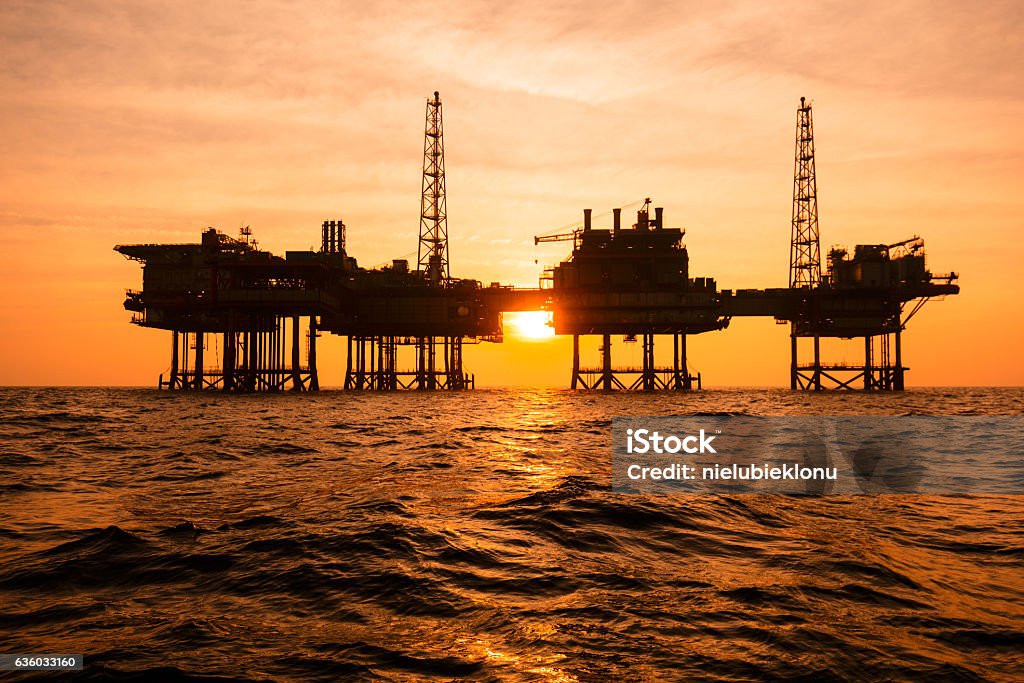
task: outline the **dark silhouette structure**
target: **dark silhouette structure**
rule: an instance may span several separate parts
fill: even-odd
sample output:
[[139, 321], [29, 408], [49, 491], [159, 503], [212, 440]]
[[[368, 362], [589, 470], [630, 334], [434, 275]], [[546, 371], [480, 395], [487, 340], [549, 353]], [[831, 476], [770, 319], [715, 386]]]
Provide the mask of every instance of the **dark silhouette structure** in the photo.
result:
[[[442, 104], [437, 90], [426, 106], [417, 270], [411, 271], [406, 260], [394, 260], [390, 269], [379, 272], [362, 272], [355, 282], [361, 294], [357, 300], [355, 321], [336, 327], [339, 333], [348, 335], [345, 388], [359, 390], [430, 389], [465, 389], [474, 387], [474, 376], [464, 371], [462, 345], [501, 336], [497, 315], [482, 312], [477, 292], [478, 281], [451, 279], [449, 265]], [[403, 350], [411, 351], [412, 369], [400, 369]]]
[[238, 241], [211, 229], [205, 231], [199, 244], [117, 246], [117, 251], [144, 264], [142, 291], [128, 290], [124, 307], [133, 312], [132, 323], [173, 331], [169, 376], [161, 375], [159, 386], [174, 389], [219, 389], [241, 391], [318, 390], [316, 364], [317, 315], [321, 313], [331, 264], [326, 257], [315, 260], [283, 259], [258, 250], [246, 229]]
[[[689, 390], [701, 387], [701, 374], [689, 371], [687, 336], [725, 329], [733, 316], [765, 316], [790, 326], [792, 389], [861, 388], [871, 390], [901, 390], [905, 386], [900, 333], [927, 300], [959, 292], [956, 273], [934, 277], [926, 268], [923, 239], [916, 237], [892, 244], [857, 245], [851, 253], [839, 248], [829, 251], [827, 273], [821, 272], [813, 128], [810, 105], [802, 98], [798, 109], [789, 280], [787, 288], [721, 291], [712, 277], [691, 277], [684, 230], [665, 226], [663, 210], [644, 200], [631, 227], [621, 226], [621, 208], [613, 209], [611, 228], [595, 228], [590, 208], [570, 232], [536, 237], [535, 242], [572, 241], [570, 257], [545, 272], [541, 289], [521, 289], [451, 277], [448, 251], [441, 100], [437, 92], [427, 103], [417, 269], [400, 259], [383, 268], [364, 269], [346, 252], [346, 225], [338, 219], [323, 222], [320, 251], [287, 251], [283, 258], [260, 250], [246, 227], [237, 240], [208, 228], [198, 244], [124, 245], [114, 249], [144, 264], [142, 291], [129, 290], [124, 304], [135, 324], [172, 331], [170, 374], [160, 377], [159, 387], [182, 390], [273, 391], [318, 389], [317, 338], [324, 332], [347, 337], [346, 390], [456, 390], [472, 388], [476, 379], [463, 368], [463, 344], [501, 341], [503, 311], [549, 310], [557, 334], [573, 334], [572, 388], [583, 390]], [[864, 338], [864, 364], [822, 364], [821, 338]], [[621, 335], [624, 343], [643, 345], [640, 367], [615, 366], [612, 357], [612, 337]], [[580, 337], [600, 337], [600, 366], [581, 367]], [[656, 337], [672, 336], [672, 365], [659, 368], [655, 362]], [[798, 362], [798, 341], [812, 340], [813, 362]]]
[[[852, 258], [845, 249], [837, 248], [829, 252], [828, 273], [823, 277], [821, 271], [812, 105], [801, 98], [797, 114], [790, 276], [790, 287], [798, 301], [798, 309], [791, 317], [791, 356], [790, 385], [792, 389], [852, 388], [858, 382], [865, 389], [903, 390], [905, 368], [902, 359], [901, 334], [907, 322], [928, 299], [958, 292], [955, 273], [935, 277], [926, 270], [923, 240], [916, 236], [890, 245], [856, 245]], [[864, 338], [864, 364], [822, 363], [820, 339], [824, 337]], [[811, 362], [800, 363], [798, 342], [802, 338], [811, 339], [813, 355]], [[903, 309], [913, 301], [908, 312]]]
[[[612, 229], [594, 229], [591, 209], [585, 209], [583, 227], [569, 234], [535, 237], [535, 243], [572, 239], [574, 248], [570, 258], [550, 270], [552, 316], [556, 334], [573, 334], [573, 359], [571, 387], [575, 389], [632, 390], [650, 391], [660, 389], [687, 390], [700, 385], [700, 376], [693, 376], [687, 368], [686, 335], [722, 329], [728, 325], [712, 278], [689, 278], [689, 256], [683, 241], [684, 229], [665, 227], [663, 208], [656, 208], [651, 216], [649, 197], [637, 213], [637, 221], [628, 230], [621, 226], [621, 208], [613, 209]], [[612, 335], [623, 335], [624, 343], [642, 342], [642, 364], [638, 367], [616, 367], [612, 358]], [[580, 366], [580, 336], [601, 335], [601, 366], [588, 368]], [[673, 361], [670, 367], [656, 367], [654, 356], [656, 335], [672, 335]]]

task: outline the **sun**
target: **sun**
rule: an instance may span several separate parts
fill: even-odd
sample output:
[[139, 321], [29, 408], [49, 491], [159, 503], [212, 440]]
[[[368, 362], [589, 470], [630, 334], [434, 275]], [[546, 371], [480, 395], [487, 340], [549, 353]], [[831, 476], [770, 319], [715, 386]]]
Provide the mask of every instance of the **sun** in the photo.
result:
[[542, 311], [532, 311], [528, 312], [510, 312], [503, 315], [504, 326], [514, 338], [530, 341], [539, 341], [552, 339], [555, 335], [551, 320], [551, 313]]

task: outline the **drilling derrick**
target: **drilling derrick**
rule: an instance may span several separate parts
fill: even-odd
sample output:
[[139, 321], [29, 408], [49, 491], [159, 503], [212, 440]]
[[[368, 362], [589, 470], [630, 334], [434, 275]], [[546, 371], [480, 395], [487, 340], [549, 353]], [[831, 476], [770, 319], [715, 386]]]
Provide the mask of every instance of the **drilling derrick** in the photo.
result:
[[435, 90], [433, 99], [427, 102], [426, 115], [418, 258], [418, 267], [427, 277], [430, 284], [435, 286], [446, 284], [450, 278], [448, 256], [448, 251], [442, 109], [439, 93]]
[[[795, 152], [789, 283], [790, 289], [812, 290], [818, 287], [821, 281], [820, 249], [812, 109], [802, 96], [797, 112]], [[794, 320], [791, 324], [791, 362], [790, 377], [791, 389], [796, 389], [801, 383], [801, 374], [798, 359], [798, 324]], [[813, 364], [809, 369], [811, 374], [805, 379], [812, 388], [821, 388], [820, 337], [813, 335]]]
[[821, 279], [817, 195], [815, 167], [812, 113], [810, 104], [805, 104], [805, 98], [801, 98], [797, 116], [791, 248], [789, 288], [812, 288], [818, 286]]
[[[442, 106], [438, 90], [426, 106], [422, 187], [418, 252], [418, 265], [431, 287], [446, 287], [451, 285], [448, 254]], [[446, 336], [441, 340], [444, 350], [442, 364], [444, 369], [438, 370], [436, 357], [438, 340], [433, 336], [415, 339], [416, 353], [415, 387], [421, 389], [464, 389], [468, 384], [462, 366], [462, 336]]]

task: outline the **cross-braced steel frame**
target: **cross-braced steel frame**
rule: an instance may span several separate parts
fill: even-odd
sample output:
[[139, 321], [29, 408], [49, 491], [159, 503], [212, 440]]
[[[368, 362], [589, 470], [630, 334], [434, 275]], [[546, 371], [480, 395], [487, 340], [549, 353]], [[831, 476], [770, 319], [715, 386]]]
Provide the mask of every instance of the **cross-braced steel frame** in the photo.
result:
[[[244, 392], [309, 391], [319, 390], [316, 353], [317, 326], [315, 316], [310, 316], [305, 337], [306, 364], [302, 365], [301, 317], [260, 314], [234, 318], [227, 331], [215, 332], [173, 330], [170, 367], [168, 377], [160, 376], [159, 387], [177, 390], [218, 390]], [[206, 362], [211, 345], [219, 365], [208, 366]], [[218, 359], [217, 346], [222, 348], [222, 355]]]
[[820, 359], [820, 342], [818, 337], [811, 337], [814, 343], [813, 361], [809, 363], [799, 363], [797, 336], [791, 336], [791, 388], [803, 390], [852, 389], [899, 391], [904, 389], [904, 375], [909, 368], [902, 365], [901, 329], [897, 328], [894, 332], [864, 337], [864, 364], [836, 363], [822, 363]]
[[[450, 337], [349, 336], [346, 365], [345, 390], [389, 391], [394, 390], [458, 390], [475, 388], [475, 377], [465, 372], [463, 364], [463, 337]], [[400, 369], [400, 350], [404, 346], [412, 351], [413, 369]]]
[[642, 334], [642, 363], [640, 367], [615, 367], [612, 358], [611, 334], [602, 335], [602, 343], [599, 349], [601, 360], [601, 367], [582, 368], [580, 362], [579, 335], [573, 335], [573, 362], [571, 388], [589, 391], [597, 390], [610, 391], [645, 391], [676, 390], [685, 391], [701, 388], [701, 374], [691, 375], [687, 368], [686, 334], [674, 333], [673, 338], [673, 367], [657, 367], [654, 362], [655, 334]]

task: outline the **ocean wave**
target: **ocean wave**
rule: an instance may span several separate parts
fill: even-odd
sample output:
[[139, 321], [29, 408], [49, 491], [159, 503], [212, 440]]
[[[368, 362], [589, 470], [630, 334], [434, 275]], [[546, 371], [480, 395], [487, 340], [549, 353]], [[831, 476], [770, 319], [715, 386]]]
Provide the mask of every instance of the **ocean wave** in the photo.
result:
[[0, 641], [9, 652], [80, 651], [87, 670], [38, 680], [579, 680], [1012, 680], [1019, 673], [1024, 611], [1024, 529], [1021, 499], [1013, 496], [655, 496], [611, 493], [608, 467], [610, 415], [652, 413], [706, 415], [837, 414], [951, 414], [961, 409], [1020, 415], [1024, 390], [919, 390], [891, 396], [810, 396], [775, 390], [720, 390], [676, 396], [626, 397], [551, 391], [484, 391], [433, 398], [420, 395], [200, 396], [143, 390], [2, 390], [0, 394], [0, 539]]

